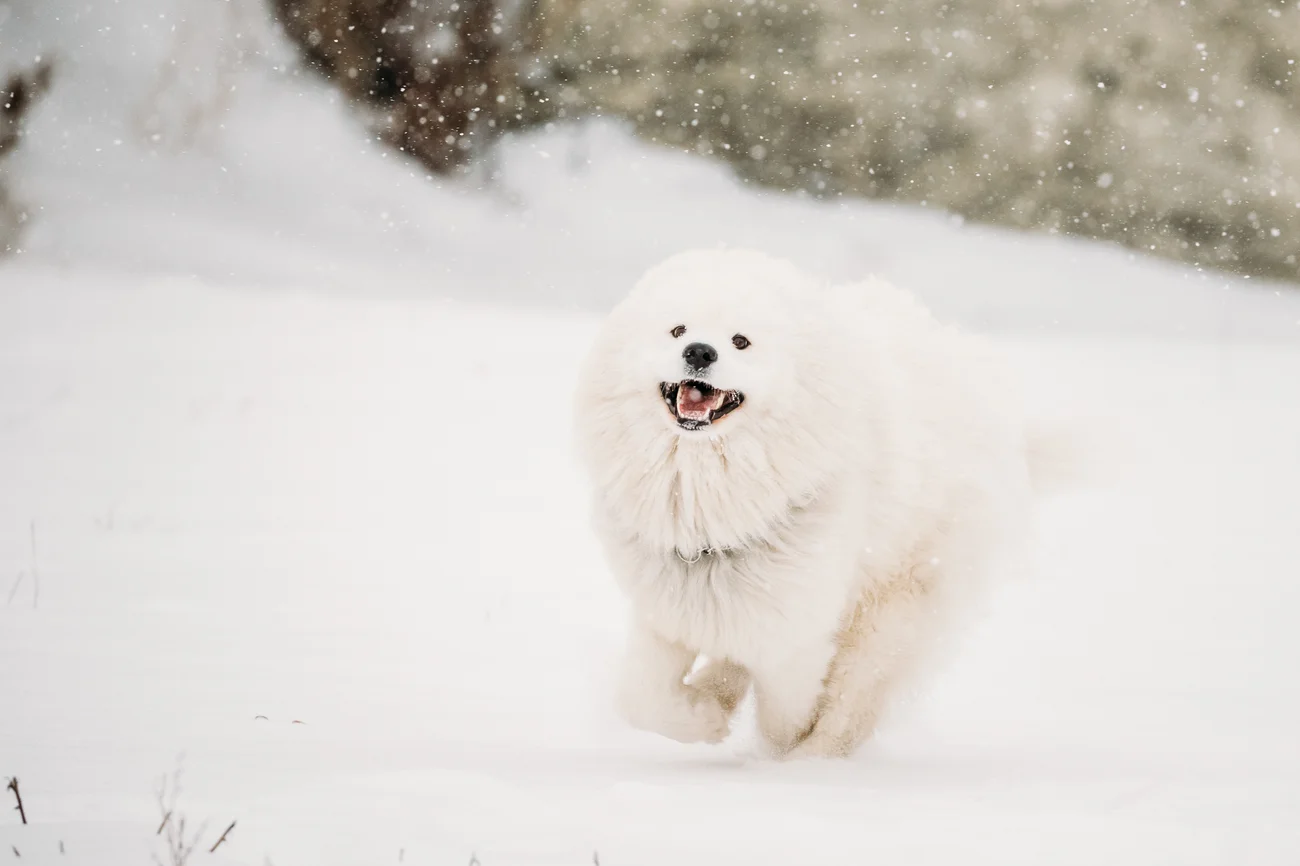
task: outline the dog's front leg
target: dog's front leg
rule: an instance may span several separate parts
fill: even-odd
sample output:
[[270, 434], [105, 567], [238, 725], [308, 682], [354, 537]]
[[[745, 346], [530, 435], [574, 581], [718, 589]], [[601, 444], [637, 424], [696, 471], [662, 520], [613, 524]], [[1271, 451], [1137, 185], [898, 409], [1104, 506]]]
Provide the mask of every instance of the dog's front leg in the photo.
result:
[[736, 709], [748, 690], [751, 682], [751, 674], [746, 668], [728, 659], [712, 659], [692, 675], [690, 683], [695, 688], [715, 696], [729, 717]]
[[699, 653], [678, 643], [667, 641], [638, 619], [632, 626], [618, 686], [618, 707], [625, 719], [634, 727], [656, 733], [684, 743], [698, 742], [717, 743], [728, 735], [728, 714], [715, 694], [683, 683]]
[[804, 644], [796, 651], [752, 665], [760, 730], [768, 743], [779, 754], [784, 754], [799, 744], [814, 726], [820, 697], [824, 689], [824, 682], [834, 651], [833, 641], [828, 639]]

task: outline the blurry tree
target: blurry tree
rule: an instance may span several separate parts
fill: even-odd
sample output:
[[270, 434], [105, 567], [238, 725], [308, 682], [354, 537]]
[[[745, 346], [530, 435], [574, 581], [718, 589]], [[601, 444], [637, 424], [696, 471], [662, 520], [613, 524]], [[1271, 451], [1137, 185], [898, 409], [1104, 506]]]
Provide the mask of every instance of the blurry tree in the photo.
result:
[[0, 85], [0, 254], [13, 251], [20, 227], [25, 220], [25, 212], [9, 191], [10, 179], [4, 158], [19, 145], [23, 137], [25, 119], [33, 106], [48, 89], [52, 68], [49, 60], [36, 62], [32, 67], [10, 74]]
[[1300, 3], [1295, 0], [1210, 0], [1184, 4], [1153, 0], [479, 0], [273, 0], [287, 28], [310, 59], [357, 101], [377, 109], [389, 139], [438, 171], [461, 163], [498, 130], [549, 118], [604, 114], [627, 118], [647, 139], [727, 160], [747, 180], [819, 196], [860, 195], [922, 203], [981, 221], [1116, 240], [1138, 250], [1250, 274], [1300, 279]]
[[542, 90], [545, 68], [535, 62], [536, 0], [524, 0], [508, 5], [497, 0], [272, 0], [279, 18], [312, 65], [336, 83], [356, 103], [374, 111], [381, 133], [393, 144], [438, 172], [460, 165], [505, 128], [532, 122], [550, 113]]
[[628, 117], [651, 139], [728, 159], [745, 177], [822, 196], [849, 193], [919, 202], [983, 221], [1105, 238], [1186, 261], [1248, 273], [1297, 279], [1300, 270], [1300, 4], [1293, 0], [1210, 0], [1184, 4], [1151, 0], [837, 0], [543, 0], [547, 50], [557, 55], [568, 84], [561, 94], [570, 112], [608, 112]]

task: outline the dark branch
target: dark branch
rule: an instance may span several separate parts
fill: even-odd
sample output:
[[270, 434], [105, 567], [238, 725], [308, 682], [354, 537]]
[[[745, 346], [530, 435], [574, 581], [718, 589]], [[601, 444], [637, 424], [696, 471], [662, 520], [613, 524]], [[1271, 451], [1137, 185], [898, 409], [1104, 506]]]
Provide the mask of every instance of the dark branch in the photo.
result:
[[13, 792], [17, 802], [17, 810], [20, 814], [22, 824], [26, 825], [28, 822], [25, 813], [24, 807], [19, 788], [19, 782], [16, 776], [10, 779], [7, 788]]
[[235, 827], [237, 822], [233, 820], [230, 825], [225, 830], [220, 837], [209, 850], [209, 853], [214, 853], [219, 846], [226, 840], [227, 836]]

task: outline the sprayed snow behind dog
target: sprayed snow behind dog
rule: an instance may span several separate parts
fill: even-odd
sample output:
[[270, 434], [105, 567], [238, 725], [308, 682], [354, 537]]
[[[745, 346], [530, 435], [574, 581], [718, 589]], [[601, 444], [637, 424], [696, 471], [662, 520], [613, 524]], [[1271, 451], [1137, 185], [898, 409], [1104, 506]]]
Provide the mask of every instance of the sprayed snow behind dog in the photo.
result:
[[[593, 485], [596, 527], [615, 577], [632, 601], [634, 616], [618, 688], [618, 706], [632, 725], [686, 742], [717, 742], [727, 736], [731, 714], [752, 683], [763, 737], [778, 755], [845, 756], [870, 735], [887, 704], [948, 641], [961, 614], [977, 606], [993, 569], [1027, 535], [1032, 492], [1030, 456], [1049, 453], [1046, 444], [1030, 446], [1016, 386], [995, 355], [979, 340], [938, 324], [912, 297], [878, 280], [843, 286], [823, 285], [786, 262], [745, 250], [682, 253], [650, 271], [606, 320], [585, 366], [575, 405], [580, 448]], [[685, 682], [699, 654], [710, 661]]]

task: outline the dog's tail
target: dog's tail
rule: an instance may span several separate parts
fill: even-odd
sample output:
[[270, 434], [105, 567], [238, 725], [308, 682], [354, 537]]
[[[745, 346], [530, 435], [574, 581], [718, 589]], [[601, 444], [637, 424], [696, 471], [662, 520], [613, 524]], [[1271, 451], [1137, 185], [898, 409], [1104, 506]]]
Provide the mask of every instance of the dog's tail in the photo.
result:
[[1050, 495], [1105, 484], [1113, 480], [1120, 462], [1119, 444], [1103, 434], [1098, 426], [1066, 421], [1038, 421], [1030, 424], [1026, 434], [1026, 459], [1033, 491], [1042, 495]]

